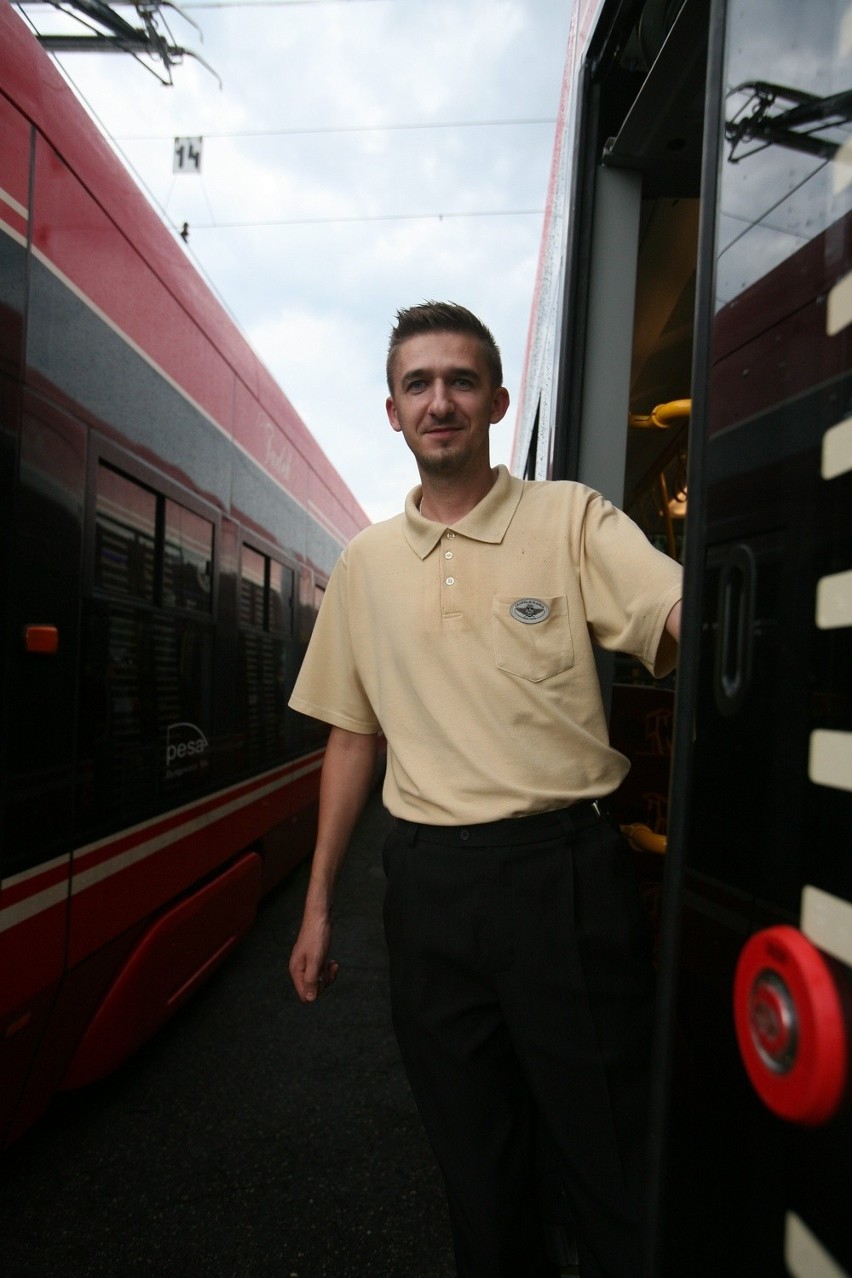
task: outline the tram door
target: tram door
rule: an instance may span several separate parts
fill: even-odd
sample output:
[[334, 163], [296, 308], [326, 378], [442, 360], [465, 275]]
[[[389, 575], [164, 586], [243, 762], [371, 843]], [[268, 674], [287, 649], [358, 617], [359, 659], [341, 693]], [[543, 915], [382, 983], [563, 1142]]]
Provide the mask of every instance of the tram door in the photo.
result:
[[665, 1050], [658, 1095], [655, 1183], [661, 1186], [652, 1247], [652, 1274], [824, 1278], [852, 1275], [852, 1114], [849, 1101], [852, 1045], [852, 231], [852, 6], [848, 0], [719, 0], [711, 18], [692, 422], [685, 637], [679, 687], [661, 975]]

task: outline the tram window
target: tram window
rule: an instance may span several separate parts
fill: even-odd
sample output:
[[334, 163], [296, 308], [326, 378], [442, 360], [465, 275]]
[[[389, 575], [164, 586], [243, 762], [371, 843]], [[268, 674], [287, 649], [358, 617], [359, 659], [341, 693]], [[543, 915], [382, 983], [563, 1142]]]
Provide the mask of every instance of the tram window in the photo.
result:
[[293, 633], [294, 588], [295, 576], [293, 570], [274, 560], [270, 560], [269, 599], [269, 629], [276, 633], [289, 635]]
[[266, 583], [266, 557], [244, 544], [242, 551], [240, 602], [240, 620], [243, 625], [260, 628], [264, 627], [264, 611]]
[[154, 602], [157, 497], [155, 493], [101, 463], [98, 472], [96, 512], [95, 585], [114, 595]]
[[213, 521], [100, 460], [97, 465], [95, 507], [94, 589], [112, 596], [167, 608], [176, 608], [197, 613], [212, 614], [215, 538]]
[[211, 609], [212, 589], [213, 525], [207, 520], [175, 502], [167, 499], [165, 503], [165, 527], [163, 573], [163, 604], [209, 613]]
[[[832, 6], [809, 6], [804, 0], [786, 5], [779, 16], [767, 0], [737, 9], [728, 46], [727, 84], [732, 85], [725, 98], [725, 152], [721, 171], [715, 255], [716, 312], [712, 351], [713, 383], [707, 427], [713, 437], [733, 428], [749, 438], [755, 461], [776, 454], [783, 427], [772, 415], [785, 403], [791, 406], [783, 431], [788, 444], [830, 427], [844, 410], [821, 391], [832, 379], [848, 375], [852, 338], [844, 282], [852, 215], [852, 195], [847, 158], [852, 138], [848, 61], [837, 38], [838, 20]], [[798, 51], [792, 62], [785, 56], [792, 47]], [[797, 397], [814, 393], [812, 403]]]
[[244, 544], [242, 550], [242, 559], [240, 601], [240, 619], [243, 626], [261, 629], [279, 635], [292, 635], [294, 627], [294, 599], [295, 577], [293, 570], [274, 559]]

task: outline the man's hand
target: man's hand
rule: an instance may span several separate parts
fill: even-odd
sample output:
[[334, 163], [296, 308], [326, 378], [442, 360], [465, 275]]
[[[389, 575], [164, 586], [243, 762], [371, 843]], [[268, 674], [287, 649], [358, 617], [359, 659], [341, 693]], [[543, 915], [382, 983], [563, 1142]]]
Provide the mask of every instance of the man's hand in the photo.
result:
[[290, 958], [289, 969], [297, 994], [302, 1002], [313, 1002], [335, 981], [340, 964], [327, 958], [331, 935], [331, 924], [327, 920], [315, 923], [305, 919]]
[[326, 747], [320, 782], [317, 836], [301, 928], [290, 959], [289, 970], [299, 998], [304, 1002], [313, 1002], [336, 979], [339, 963], [328, 958], [335, 884], [355, 825], [373, 786], [377, 751], [376, 734], [360, 734], [332, 726]]

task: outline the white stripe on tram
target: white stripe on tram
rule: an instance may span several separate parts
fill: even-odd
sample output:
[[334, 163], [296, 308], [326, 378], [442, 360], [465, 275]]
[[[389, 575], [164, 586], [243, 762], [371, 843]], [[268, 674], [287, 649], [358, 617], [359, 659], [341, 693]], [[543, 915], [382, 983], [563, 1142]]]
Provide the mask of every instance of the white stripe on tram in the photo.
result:
[[0, 908], [0, 934], [38, 915], [55, 906], [66, 902], [69, 894], [69, 883], [67, 878], [36, 894], [12, 905]]
[[832, 181], [834, 194], [839, 194], [852, 183], [852, 138], [843, 143], [835, 155], [832, 168]]
[[802, 895], [800, 927], [805, 936], [823, 951], [847, 965], [852, 966], [852, 903], [811, 885], [805, 885]]
[[824, 577], [818, 582], [816, 600], [816, 624], [819, 629], [832, 629], [852, 625], [852, 571], [849, 570]]
[[808, 771], [809, 778], [815, 783], [839, 789], [852, 791], [852, 733], [822, 729], [818, 729], [811, 733], [809, 754]]
[[827, 430], [823, 438], [822, 448], [821, 473], [823, 479], [829, 480], [852, 470], [852, 417], [836, 424]]
[[29, 216], [28, 209], [18, 201], [7, 191], [0, 186], [0, 200], [21, 217], [25, 221], [29, 221]]
[[[103, 849], [149, 827], [161, 831], [147, 839], [132, 843], [122, 851], [87, 869], [78, 868], [70, 883], [70, 892], [76, 894], [109, 878], [132, 865], [197, 832], [205, 829], [321, 768], [323, 756], [322, 751], [306, 756], [296, 764], [274, 769], [253, 779], [255, 784], [240, 782], [216, 795], [192, 801], [181, 809], [149, 819], [136, 826], [115, 833], [75, 852], [75, 865], [85, 860], [86, 855]], [[64, 875], [61, 880], [13, 904], [0, 908], [0, 934], [64, 901], [69, 895], [69, 879]], [[62, 857], [5, 881], [2, 886], [7, 888], [43, 873], [69, 858]], [[221, 800], [199, 814], [212, 798]], [[227, 801], [228, 793], [236, 796]]]
[[786, 1217], [785, 1240], [785, 1258], [787, 1267], [793, 1278], [850, 1278], [845, 1272], [795, 1213], [789, 1212]]
[[826, 316], [826, 331], [828, 336], [836, 335], [845, 329], [852, 320], [852, 272], [838, 281], [828, 293]]
[[226, 803], [220, 804], [179, 824], [167, 828], [153, 837], [133, 845], [112, 857], [89, 868], [74, 873], [72, 881], [72, 894], [76, 895], [176, 843], [213, 826], [315, 770], [321, 763], [317, 760], [291, 772], [284, 777], [277, 777], [265, 786], [252, 789]]

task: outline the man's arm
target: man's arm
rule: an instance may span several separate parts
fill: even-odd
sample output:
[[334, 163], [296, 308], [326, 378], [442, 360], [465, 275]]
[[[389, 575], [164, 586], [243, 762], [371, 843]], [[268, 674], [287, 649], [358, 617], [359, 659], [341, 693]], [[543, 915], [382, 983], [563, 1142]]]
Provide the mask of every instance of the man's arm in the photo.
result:
[[669, 613], [665, 623], [665, 629], [675, 642], [679, 644], [680, 633], [681, 611], [682, 601], [679, 600], [673, 607]]
[[328, 741], [321, 774], [317, 838], [301, 927], [290, 959], [289, 970], [299, 997], [303, 1002], [312, 1002], [335, 979], [339, 964], [327, 959], [331, 936], [334, 887], [356, 823], [363, 809], [373, 784], [377, 750], [377, 737], [332, 727]]
[[681, 601], [679, 600], [670, 610], [666, 618], [658, 646], [654, 667], [655, 677], [660, 677], [670, 672], [676, 664], [681, 624]]

